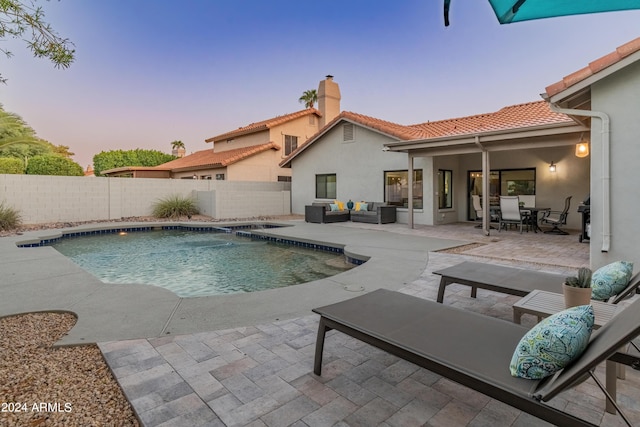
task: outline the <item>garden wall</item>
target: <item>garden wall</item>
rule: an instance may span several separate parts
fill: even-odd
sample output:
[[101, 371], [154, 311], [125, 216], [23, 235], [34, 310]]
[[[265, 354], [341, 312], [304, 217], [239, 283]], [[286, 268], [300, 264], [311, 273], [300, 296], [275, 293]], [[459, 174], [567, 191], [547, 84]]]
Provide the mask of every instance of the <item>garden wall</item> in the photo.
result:
[[268, 182], [249, 182], [179, 179], [145, 179], [24, 175], [0, 175], [0, 202], [19, 211], [24, 224], [33, 224], [51, 222], [67, 222], [118, 219], [124, 217], [149, 216], [155, 202], [170, 195], [192, 196], [197, 198], [199, 208], [203, 214], [219, 219], [247, 218], [251, 217], [285, 215], [290, 214], [290, 183]]

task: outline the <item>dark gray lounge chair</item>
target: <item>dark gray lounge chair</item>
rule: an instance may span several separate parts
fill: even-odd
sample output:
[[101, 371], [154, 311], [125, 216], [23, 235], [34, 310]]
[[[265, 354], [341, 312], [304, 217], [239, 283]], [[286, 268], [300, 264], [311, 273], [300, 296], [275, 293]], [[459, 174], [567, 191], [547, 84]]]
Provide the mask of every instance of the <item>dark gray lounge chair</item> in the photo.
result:
[[[589, 345], [581, 357], [557, 375], [540, 380], [531, 380], [512, 377], [509, 371], [509, 363], [518, 342], [527, 331], [525, 327], [502, 320], [396, 292], [381, 289], [352, 299], [312, 310], [321, 316], [315, 352], [314, 373], [321, 376], [322, 357], [326, 331], [335, 329], [381, 349], [548, 422], [563, 426], [593, 426], [593, 424], [544, 403], [591, 375], [619, 412], [621, 410], [592, 372], [596, 366], [609, 358], [628, 365], [639, 364], [640, 358], [616, 353], [620, 348], [640, 334], [640, 299], [622, 311], [609, 322], [592, 334]], [[624, 414], [620, 413], [627, 424], [631, 426]]]
[[[441, 276], [437, 299], [437, 302], [443, 302], [445, 290], [448, 285], [456, 283], [472, 287], [471, 296], [475, 299], [478, 288], [519, 296], [525, 296], [534, 290], [539, 290], [557, 293], [562, 293], [562, 284], [567, 276], [524, 269], [501, 266], [492, 264], [471, 262], [464, 262], [432, 273]], [[613, 298], [610, 302], [617, 303], [636, 291], [640, 285], [640, 277], [638, 272], [629, 282], [626, 288]]]

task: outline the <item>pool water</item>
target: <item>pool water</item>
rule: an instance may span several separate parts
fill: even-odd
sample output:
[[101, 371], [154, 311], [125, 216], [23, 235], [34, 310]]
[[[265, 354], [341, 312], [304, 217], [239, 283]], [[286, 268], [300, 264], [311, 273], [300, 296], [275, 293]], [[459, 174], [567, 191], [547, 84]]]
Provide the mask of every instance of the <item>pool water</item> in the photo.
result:
[[192, 297], [251, 292], [300, 284], [334, 275], [351, 267], [344, 262], [344, 255], [259, 240], [223, 233], [205, 233], [193, 231], [163, 230], [155, 231], [87, 236], [63, 239], [52, 245], [55, 249], [104, 282], [123, 284], [151, 284], [169, 289], [181, 297]]

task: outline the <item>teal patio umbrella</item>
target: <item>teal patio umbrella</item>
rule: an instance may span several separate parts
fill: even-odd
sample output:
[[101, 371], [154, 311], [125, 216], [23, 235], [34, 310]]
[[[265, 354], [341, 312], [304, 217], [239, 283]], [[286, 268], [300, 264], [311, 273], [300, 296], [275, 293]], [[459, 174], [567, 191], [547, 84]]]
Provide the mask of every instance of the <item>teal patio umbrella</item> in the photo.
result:
[[[489, 0], [496, 16], [501, 24], [530, 20], [563, 16], [594, 13], [636, 9], [640, 9], [640, 0]], [[449, 24], [448, 14], [449, 10], [450, 0], [444, 0], [445, 27]]]

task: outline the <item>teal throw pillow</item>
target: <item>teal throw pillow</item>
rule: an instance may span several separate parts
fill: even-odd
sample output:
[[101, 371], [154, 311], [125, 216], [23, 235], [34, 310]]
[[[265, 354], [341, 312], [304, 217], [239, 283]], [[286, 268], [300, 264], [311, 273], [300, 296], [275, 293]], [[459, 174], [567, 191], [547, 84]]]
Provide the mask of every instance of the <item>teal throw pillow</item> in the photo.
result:
[[361, 202], [360, 205], [360, 210], [363, 211], [367, 211], [368, 209], [368, 204], [363, 202]]
[[339, 208], [337, 204], [330, 204], [329, 207], [330, 205], [330, 209], [332, 212], [336, 212], [339, 211]]
[[541, 379], [552, 375], [566, 366], [581, 355], [587, 346], [593, 328], [594, 318], [593, 308], [588, 304], [567, 309], [557, 313], [543, 320], [525, 334], [518, 344], [512, 357], [510, 365], [511, 376], [529, 379]]
[[633, 263], [625, 261], [617, 261], [599, 268], [593, 273], [591, 286], [592, 290], [592, 299], [601, 301], [605, 301], [621, 292], [627, 285], [633, 273]]

